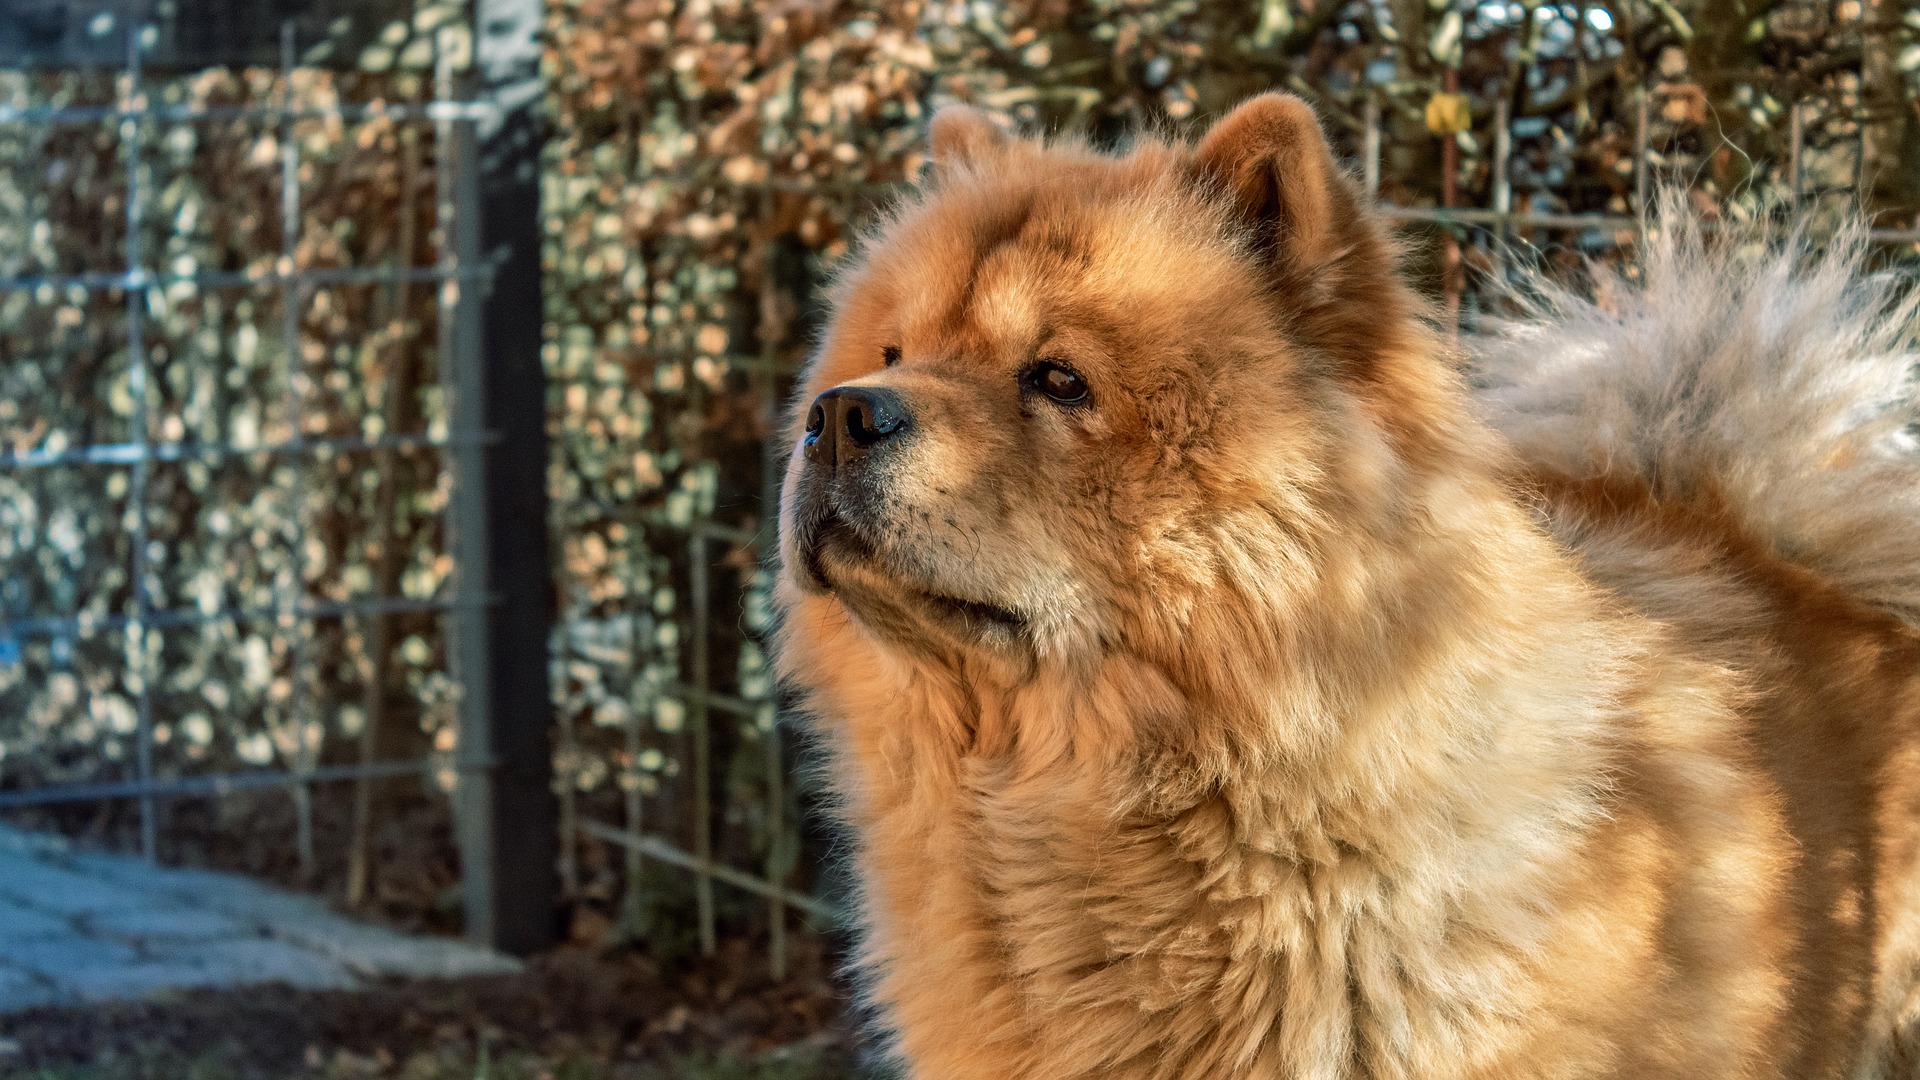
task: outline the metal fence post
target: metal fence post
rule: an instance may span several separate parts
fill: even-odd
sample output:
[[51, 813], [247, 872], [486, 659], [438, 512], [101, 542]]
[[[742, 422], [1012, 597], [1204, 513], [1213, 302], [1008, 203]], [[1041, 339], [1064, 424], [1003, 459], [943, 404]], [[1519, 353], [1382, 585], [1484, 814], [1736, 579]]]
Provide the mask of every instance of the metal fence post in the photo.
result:
[[[717, 950], [716, 910], [710, 866], [713, 860], [712, 816], [711, 685], [710, 654], [711, 614], [711, 562], [706, 536], [700, 529], [697, 522], [689, 538], [690, 607], [690, 661], [694, 692], [691, 696], [689, 726], [693, 744], [694, 846], [701, 867], [696, 871], [695, 892], [698, 937], [703, 955], [714, 956]], [[697, 377], [689, 376], [689, 386], [700, 386]]]
[[1802, 191], [1805, 108], [1805, 102], [1797, 99], [1789, 109], [1788, 184], [1791, 198], [1797, 204]]
[[[548, 651], [552, 601], [548, 558], [539, 160], [541, 141], [541, 0], [474, 0], [471, 23], [480, 94], [500, 107], [483, 125], [457, 124], [453, 150], [460, 155], [456, 200], [467, 212], [455, 223], [463, 266], [488, 265], [493, 273], [483, 303], [469, 295], [461, 304], [455, 354], [459, 398], [449, 416], [458, 445], [456, 491], [466, 490], [454, 515], [456, 534], [465, 534], [464, 598], [488, 603], [457, 608], [454, 650], [461, 669], [459, 826], [468, 935], [505, 951], [526, 954], [552, 945], [557, 932], [557, 812], [552, 780]], [[485, 445], [458, 436], [485, 432]]]
[[[1512, 190], [1510, 178], [1510, 162], [1512, 151], [1510, 111], [1510, 101], [1502, 96], [1495, 103], [1495, 115], [1493, 123], [1492, 190], [1492, 209], [1501, 216], [1512, 212]], [[1503, 236], [1506, 229], [1503, 222]]]
[[1362, 154], [1363, 170], [1363, 187], [1366, 201], [1370, 207], [1379, 201], [1381, 149], [1381, 105], [1378, 93], [1369, 91], [1363, 105], [1364, 129]]
[[1645, 221], [1651, 219], [1647, 202], [1649, 192], [1650, 148], [1650, 96], [1645, 86], [1636, 88], [1632, 181], [1634, 190], [1634, 203], [1631, 209]]
[[[150, 640], [154, 610], [147, 579], [149, 575], [147, 497], [150, 475], [150, 367], [143, 327], [144, 308], [149, 300], [142, 241], [144, 190], [141, 180], [141, 119], [149, 109], [142, 91], [142, 27], [137, 21], [128, 27], [123, 115], [118, 132], [126, 153], [125, 238], [125, 312], [129, 394], [133, 401], [130, 440], [140, 448], [133, 466], [128, 499], [132, 520], [130, 581], [132, 616], [126, 628], [129, 666], [138, 677], [136, 778], [142, 786], [154, 780], [153, 683], [156, 675]], [[158, 861], [158, 802], [150, 792], [138, 800], [142, 856], [149, 861]]]
[[[775, 339], [773, 324], [777, 301], [777, 202], [772, 189], [764, 189], [757, 196], [762, 235], [758, 329], [761, 369], [756, 375], [760, 405], [769, 426], [763, 456], [758, 548], [761, 566], [771, 574], [778, 542], [778, 507], [786, 457], [779, 452], [784, 444], [778, 386], [779, 343]], [[778, 714], [776, 710], [763, 726], [767, 775], [768, 846], [764, 862], [765, 877], [770, 885], [782, 888], [786, 863], [785, 764]], [[770, 973], [777, 982], [785, 979], [788, 968], [785, 903], [777, 899], [768, 899]]]
[[[288, 673], [294, 689], [287, 701], [287, 723], [291, 729], [290, 771], [296, 776], [289, 786], [295, 809], [297, 854], [302, 882], [313, 880], [317, 874], [312, 789], [304, 778], [314, 764], [315, 748], [308, 739], [307, 646], [313, 624], [298, 617], [306, 596], [306, 460], [296, 454], [288, 466], [291, 472], [287, 583], [279, 598], [283, 609], [275, 624], [288, 635]], [[294, 116], [297, 104], [293, 85], [297, 63], [295, 23], [287, 19], [281, 26], [281, 97], [286, 114], [279, 126], [281, 161], [281, 237], [280, 272], [291, 279], [296, 272], [302, 223], [301, 206], [300, 152]], [[281, 287], [281, 330], [285, 364], [288, 441], [298, 446], [307, 439], [303, 399], [307, 378], [300, 323], [309, 292], [304, 286], [290, 279]]]

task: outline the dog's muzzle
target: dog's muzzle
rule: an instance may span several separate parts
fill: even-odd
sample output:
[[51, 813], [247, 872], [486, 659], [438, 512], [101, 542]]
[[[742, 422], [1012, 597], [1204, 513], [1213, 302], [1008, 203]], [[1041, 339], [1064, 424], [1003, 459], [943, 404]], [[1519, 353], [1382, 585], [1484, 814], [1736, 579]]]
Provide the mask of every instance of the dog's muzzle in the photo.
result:
[[840, 556], [866, 560], [874, 552], [864, 536], [884, 533], [884, 487], [887, 461], [909, 440], [913, 427], [911, 413], [902, 395], [880, 387], [842, 386], [823, 392], [809, 407], [803, 445], [804, 466], [795, 489], [795, 539], [803, 576], [813, 587], [830, 588], [822, 552], [831, 544]]

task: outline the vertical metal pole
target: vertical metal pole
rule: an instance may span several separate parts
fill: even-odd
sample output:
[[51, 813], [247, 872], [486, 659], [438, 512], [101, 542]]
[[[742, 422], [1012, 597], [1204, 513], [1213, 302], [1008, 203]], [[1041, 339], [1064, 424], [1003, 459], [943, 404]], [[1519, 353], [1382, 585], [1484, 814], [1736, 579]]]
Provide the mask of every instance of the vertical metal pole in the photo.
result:
[[1645, 219], [1649, 210], [1647, 205], [1649, 180], [1650, 101], [1646, 89], [1643, 85], [1636, 90], [1636, 121], [1633, 157], [1634, 211]]
[[[290, 695], [286, 704], [293, 736], [290, 793], [295, 807], [297, 855], [302, 879], [311, 881], [316, 872], [311, 788], [305, 776], [311, 771], [313, 752], [308, 743], [304, 671], [308, 627], [300, 618], [304, 588], [305, 502], [304, 455], [297, 453], [289, 457], [292, 474], [290, 497], [291, 526], [287, 585], [281, 592], [279, 630], [288, 635]], [[295, 271], [300, 219], [299, 151], [292, 113], [295, 106], [293, 81], [296, 58], [296, 24], [290, 19], [281, 24], [280, 46], [283, 116], [280, 126], [281, 162], [281, 238], [280, 273], [291, 276]], [[306, 381], [305, 365], [300, 346], [299, 318], [306, 299], [305, 287], [289, 281], [282, 286], [281, 334], [286, 361], [286, 404], [290, 441], [300, 445], [306, 438], [302, 397]]]
[[[1852, 198], [1855, 205], [1866, 210], [1872, 195], [1868, 162], [1872, 140], [1872, 123], [1868, 120], [1864, 120], [1856, 126], [1855, 154], [1852, 172]], [[1865, 104], [1865, 112], [1870, 118], [1874, 106], [1870, 101]]]
[[1804, 102], [1796, 100], [1789, 111], [1788, 181], [1790, 197], [1797, 204], [1802, 191], [1802, 171], [1804, 128]]
[[[577, 790], [574, 779], [579, 762], [579, 746], [572, 717], [562, 714], [557, 717], [559, 729], [559, 749], [557, 759], [565, 768], [556, 778], [556, 790], [559, 803], [559, 841], [558, 868], [562, 895], [569, 900], [577, 898], [580, 888], [576, 833], [578, 829]], [[563, 618], [554, 636], [562, 659], [571, 655], [571, 641], [568, 622]], [[634, 725], [632, 717], [626, 727], [630, 733]], [[635, 752], [629, 749], [629, 769]], [[630, 748], [634, 738], [629, 734], [627, 741]]]
[[[1505, 216], [1512, 213], [1512, 195], [1510, 177], [1510, 165], [1512, 149], [1511, 126], [1511, 103], [1509, 97], [1502, 95], [1495, 100], [1491, 189], [1492, 208], [1502, 216], [1495, 226], [1496, 242], [1490, 246], [1491, 277], [1502, 282], [1506, 279], [1505, 257], [1515, 237], [1514, 224]], [[1476, 318], [1484, 314], [1484, 304], [1476, 304]]]
[[[1456, 135], [1449, 134], [1442, 137], [1441, 172], [1441, 201], [1444, 208], [1453, 208], [1456, 204], [1459, 167], [1459, 144]], [[1450, 66], [1445, 72], [1444, 84], [1447, 94], [1455, 95], [1459, 94], [1459, 68]]]
[[[635, 837], [642, 835], [645, 822], [644, 794], [640, 788], [641, 770], [639, 762], [644, 752], [648, 714], [637, 708], [630, 710], [624, 734], [625, 746], [634, 775], [633, 781], [624, 792], [624, 828]], [[655, 625], [651, 607], [651, 592], [636, 596], [628, 624], [629, 644], [629, 685], [642, 681], [648, 666], [646, 660]], [[623, 905], [630, 912], [639, 901], [643, 887], [644, 857], [638, 848], [627, 848], [625, 857], [626, 883]]]
[[508, 952], [529, 954], [556, 940], [558, 824], [553, 778], [549, 657], [553, 594], [548, 558], [547, 441], [541, 278], [540, 157], [542, 139], [541, 0], [474, 0], [471, 22], [481, 92], [500, 110], [478, 131], [470, 120], [456, 125], [459, 203], [469, 211], [456, 221], [462, 269], [490, 268], [485, 304], [478, 302], [479, 281], [448, 282], [461, 297], [459, 363], [456, 488], [467, 487], [456, 565], [463, 566], [462, 600], [457, 621], [462, 671], [460, 751], [464, 761], [460, 821], [468, 933]]
[[[443, 466], [452, 476], [443, 541], [453, 557], [455, 602], [445, 627], [450, 673], [459, 690], [456, 705], [457, 767], [453, 803], [462, 862], [463, 900], [467, 936], [489, 943], [497, 937], [497, 908], [492, 890], [496, 855], [491, 824], [492, 761], [490, 756], [491, 688], [485, 672], [489, 657], [487, 510], [481, 436], [485, 430], [485, 378], [475, 339], [464, 332], [467, 315], [476, 308], [478, 282], [458, 277], [477, 257], [477, 195], [472, 183], [477, 166], [470, 126], [442, 112], [435, 124], [436, 236], [439, 269], [436, 349], [444, 424], [451, 444], [443, 455]], [[438, 47], [435, 62], [435, 102], [446, 107], [456, 99], [450, 49]], [[445, 46], [445, 30], [436, 45]]]
[[1363, 147], [1363, 186], [1366, 200], [1370, 206], [1378, 202], [1381, 158], [1381, 110], [1378, 93], [1368, 92], [1363, 107], [1364, 128]]
[[[761, 367], [759, 375], [760, 405], [769, 424], [763, 467], [759, 542], [763, 565], [771, 569], [771, 554], [778, 546], [778, 502], [785, 456], [780, 453], [785, 429], [780, 417], [777, 389], [778, 347], [771, 329], [776, 305], [776, 200], [771, 187], [760, 191], [760, 212], [763, 243], [760, 296], [759, 338]], [[783, 981], [787, 973], [786, 904], [777, 898], [785, 886], [783, 879], [787, 853], [786, 834], [784, 759], [777, 712], [761, 732], [765, 746], [767, 782], [768, 847], [764, 862], [766, 880], [776, 891], [768, 902], [770, 968], [773, 979]]]
[[[1443, 260], [1444, 272], [1443, 301], [1449, 333], [1457, 338], [1459, 331], [1459, 316], [1464, 289], [1463, 272], [1464, 261], [1459, 238], [1453, 227], [1443, 227]], [[1441, 160], [1441, 203], [1444, 208], [1453, 208], [1457, 201], [1459, 150], [1457, 137], [1450, 134], [1443, 136]], [[1446, 71], [1444, 86], [1448, 94], [1459, 94], [1459, 68], [1450, 66]]]
[[[764, 862], [766, 881], [782, 894], [786, 888], [785, 873], [789, 849], [785, 810], [784, 755], [778, 714], [775, 710], [761, 728], [766, 757], [769, 843]], [[788, 968], [786, 921], [786, 905], [781, 899], [770, 899], [768, 905], [770, 940], [770, 975], [777, 981], [786, 979]], [[767, 702], [762, 708], [774, 710], [776, 705]]]
[[[644, 822], [644, 800], [639, 784], [642, 771], [638, 762], [644, 750], [643, 740], [645, 717], [640, 709], [630, 709], [623, 733], [624, 747], [630, 776], [623, 788], [624, 830], [637, 837], [642, 834]], [[651, 625], [649, 612], [650, 594], [642, 594], [634, 599], [634, 610], [628, 620], [630, 675], [637, 678], [645, 667], [642, 661]], [[643, 857], [638, 848], [625, 848], [626, 883], [623, 898], [623, 917], [638, 901], [642, 885]], [[574, 838], [571, 821], [564, 821], [569, 808], [563, 802], [563, 880], [570, 865]], [[571, 738], [571, 719], [562, 717], [563, 738]], [[577, 888], [577, 881], [567, 884], [569, 895]], [[563, 797], [572, 792], [570, 782], [563, 790]]]
[[[1493, 161], [1492, 166], [1492, 192], [1493, 210], [1503, 215], [1511, 212], [1512, 204], [1509, 172], [1511, 152], [1511, 125], [1509, 116], [1510, 104], [1505, 96], [1496, 99], [1495, 105]], [[1504, 221], [1501, 228], [1504, 234], [1505, 228]]]
[[[126, 154], [125, 264], [126, 342], [129, 370], [129, 394], [133, 401], [132, 436], [141, 449], [133, 465], [128, 499], [132, 518], [131, 592], [135, 611], [127, 629], [127, 651], [137, 679], [137, 779], [143, 786], [153, 781], [153, 664], [149, 662], [148, 628], [152, 618], [152, 600], [148, 588], [146, 499], [150, 466], [149, 372], [142, 323], [147, 292], [141, 240], [144, 195], [140, 174], [140, 118], [148, 109], [140, 91], [142, 26], [134, 22], [128, 26], [126, 86], [122, 107], [130, 114], [121, 120], [119, 135]], [[157, 803], [150, 792], [138, 799], [142, 855], [149, 861], [157, 861]]]
[[1897, 188], [1904, 186], [1901, 175], [1902, 131], [1910, 131], [1910, 122], [1903, 114], [1915, 98], [1903, 91], [1902, 54], [1911, 71], [1913, 58], [1897, 37], [1903, 18], [1919, 20], [1912, 0], [1865, 0], [1860, 28], [1860, 113], [1853, 182], [1855, 205], [1870, 211], [1876, 190], [1890, 183]]
[[710, 569], [706, 538], [697, 521], [689, 539], [691, 594], [690, 646], [693, 687], [690, 725], [693, 744], [693, 773], [695, 853], [700, 862], [695, 881], [699, 939], [703, 954], [711, 957], [718, 950], [711, 869], [713, 853], [712, 835], [711, 746], [709, 695], [711, 691], [710, 650]]

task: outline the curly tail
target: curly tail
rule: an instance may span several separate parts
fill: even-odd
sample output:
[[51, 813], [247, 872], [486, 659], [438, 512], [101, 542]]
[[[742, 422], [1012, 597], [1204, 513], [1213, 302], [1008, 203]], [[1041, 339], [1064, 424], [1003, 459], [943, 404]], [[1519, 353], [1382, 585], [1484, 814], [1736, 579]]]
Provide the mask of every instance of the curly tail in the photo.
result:
[[1636, 477], [1662, 499], [1713, 498], [1735, 514], [1752, 536], [1860, 599], [1920, 626], [1920, 447], [1914, 435], [1920, 414], [1920, 289], [1910, 277], [1868, 271], [1870, 252], [1864, 227], [1850, 225], [1816, 251], [1798, 228], [1784, 234], [1755, 228], [1707, 236], [1677, 196], [1665, 197], [1638, 264], [1638, 281], [1604, 270], [1590, 301], [1533, 273], [1514, 290], [1524, 314], [1473, 343], [1483, 412], [1533, 466], [1573, 477]]

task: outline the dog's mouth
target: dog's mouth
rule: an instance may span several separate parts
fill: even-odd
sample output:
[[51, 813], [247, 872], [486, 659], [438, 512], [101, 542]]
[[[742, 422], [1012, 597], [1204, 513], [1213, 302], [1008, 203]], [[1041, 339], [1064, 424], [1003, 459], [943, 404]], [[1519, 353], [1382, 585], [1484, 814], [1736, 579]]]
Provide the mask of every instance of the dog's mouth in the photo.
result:
[[800, 552], [806, 579], [814, 587], [824, 592], [832, 592], [834, 585], [825, 564], [825, 554], [830, 544], [844, 552], [846, 557], [859, 562], [871, 562], [874, 555], [873, 549], [859, 533], [835, 514], [829, 514], [826, 518], [818, 522], [802, 536]]
[[970, 630], [996, 629], [1010, 634], [1022, 632], [1026, 626], [1026, 619], [1017, 612], [1005, 607], [987, 602], [970, 600], [920, 590], [919, 595], [927, 606], [934, 609], [950, 621], [955, 621]]
[[[805, 537], [800, 550], [806, 576], [822, 591], [834, 593], [847, 600], [849, 591], [860, 594], [854, 602], [866, 599], [909, 608], [971, 636], [1014, 636], [1027, 629], [1027, 618], [1011, 608], [993, 602], [956, 596], [927, 588], [922, 582], [897, 577], [871, 541], [837, 513], [828, 513]], [[891, 589], [834, 575], [829, 563], [859, 567], [861, 577], [876, 575], [890, 579]]]

